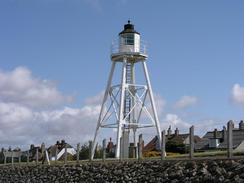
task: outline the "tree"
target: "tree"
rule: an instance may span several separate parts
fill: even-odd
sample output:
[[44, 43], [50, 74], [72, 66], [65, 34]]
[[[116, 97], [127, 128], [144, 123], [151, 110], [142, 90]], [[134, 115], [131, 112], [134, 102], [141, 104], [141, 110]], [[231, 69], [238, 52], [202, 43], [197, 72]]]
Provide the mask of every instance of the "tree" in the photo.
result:
[[185, 145], [184, 143], [177, 141], [169, 140], [171, 141], [166, 142], [166, 151], [168, 152], [183, 153], [187, 153], [188, 149]]
[[[84, 144], [81, 146], [81, 147], [79, 155], [79, 159], [81, 160], [85, 160], [89, 159], [89, 155], [90, 151], [89, 148], [89, 144], [88, 142]], [[103, 153], [101, 148], [96, 147], [95, 151], [94, 158], [102, 158], [102, 153]]]
[[82, 145], [80, 149], [79, 158], [80, 160], [84, 160], [89, 159], [89, 147], [88, 143], [86, 143]]

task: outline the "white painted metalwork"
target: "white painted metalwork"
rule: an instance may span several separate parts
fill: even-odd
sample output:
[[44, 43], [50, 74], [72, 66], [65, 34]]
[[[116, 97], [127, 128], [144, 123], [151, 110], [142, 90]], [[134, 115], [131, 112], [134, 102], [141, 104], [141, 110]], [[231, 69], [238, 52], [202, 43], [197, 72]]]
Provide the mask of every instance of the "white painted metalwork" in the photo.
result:
[[147, 55], [147, 45], [146, 41], [142, 40], [139, 39], [138, 42], [138, 46], [134, 48], [135, 47], [129, 46], [131, 47], [127, 46], [128, 47], [123, 46], [122, 41], [121, 43], [120, 39], [114, 39], [111, 44], [110, 50], [111, 54], [111, 55], [120, 53], [124, 52], [123, 53], [131, 52], [135, 53], [137, 52], [141, 54]]
[[[135, 32], [133, 26], [133, 30], [127, 30], [120, 33], [119, 42], [113, 44], [111, 48], [111, 56], [112, 64], [106, 89], [103, 100], [92, 145], [92, 158], [93, 160], [98, 135], [100, 128], [117, 128], [116, 149], [115, 158], [120, 158], [128, 148], [124, 147], [129, 145], [130, 132], [133, 132], [133, 141], [136, 146], [136, 133], [139, 128], [155, 127], [159, 139], [159, 143], [161, 146], [161, 132], [152, 90], [146, 63], [147, 55], [146, 50], [146, 46], [141, 42], [139, 33]], [[145, 79], [145, 84], [136, 84], [135, 79], [135, 69], [139, 62], [142, 63]], [[113, 84], [113, 77], [116, 64], [121, 66], [121, 79], [120, 84]], [[132, 40], [124, 40], [131, 37], [134, 39]], [[133, 25], [128, 22], [127, 26]], [[134, 34], [134, 38], [130, 35]]]

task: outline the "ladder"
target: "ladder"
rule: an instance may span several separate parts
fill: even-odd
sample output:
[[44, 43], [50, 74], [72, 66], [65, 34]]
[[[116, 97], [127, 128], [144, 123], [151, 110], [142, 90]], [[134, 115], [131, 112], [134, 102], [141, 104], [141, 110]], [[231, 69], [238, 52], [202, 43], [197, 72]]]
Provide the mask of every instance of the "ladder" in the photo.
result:
[[[124, 117], [126, 117], [129, 113], [131, 109], [131, 96], [129, 92], [127, 91], [125, 91], [125, 95], [124, 108]], [[128, 84], [132, 84], [132, 65], [131, 63], [127, 63], [126, 66], [126, 83]], [[126, 118], [126, 122], [129, 123], [130, 123], [130, 115]], [[128, 128], [127, 126], [126, 128]]]

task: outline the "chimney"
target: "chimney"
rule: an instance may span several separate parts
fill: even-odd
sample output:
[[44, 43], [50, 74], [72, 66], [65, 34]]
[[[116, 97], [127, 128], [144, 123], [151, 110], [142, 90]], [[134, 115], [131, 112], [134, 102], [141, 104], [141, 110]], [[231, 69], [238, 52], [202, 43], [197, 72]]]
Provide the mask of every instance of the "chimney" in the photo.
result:
[[172, 132], [171, 127], [170, 125], [167, 131], [168, 136], [170, 136]]
[[234, 122], [232, 120], [232, 126], [234, 130]]
[[223, 142], [224, 141], [228, 140], [227, 139], [227, 131], [225, 126], [223, 126], [222, 135]]
[[34, 144], [31, 144], [30, 146], [30, 150], [34, 149], [35, 145], [34, 147]]
[[64, 145], [66, 144], [65, 140], [61, 140], [61, 144]]
[[175, 135], [178, 136], [179, 134], [179, 129], [177, 127], [175, 130]]
[[215, 138], [216, 140], [217, 136], [217, 132], [218, 132], [216, 128], [215, 128], [213, 132], [213, 138]]
[[239, 124], [239, 130], [244, 130], [244, 124], [242, 119]]

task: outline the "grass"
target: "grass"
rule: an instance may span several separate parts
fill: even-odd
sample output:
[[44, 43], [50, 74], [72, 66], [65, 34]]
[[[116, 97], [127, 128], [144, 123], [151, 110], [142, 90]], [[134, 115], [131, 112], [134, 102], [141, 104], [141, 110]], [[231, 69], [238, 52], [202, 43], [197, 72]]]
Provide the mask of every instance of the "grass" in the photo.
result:
[[[212, 158], [227, 158], [227, 151], [225, 150], [210, 150], [212, 151], [199, 152], [195, 152], [194, 154], [194, 158]], [[167, 156], [166, 156], [165, 160], [170, 160], [185, 159], [189, 159], [189, 154], [183, 154], [177, 153], [167, 152]], [[162, 157], [160, 157], [160, 152], [155, 152], [149, 153], [147, 157], [144, 156], [143, 160], [158, 160]], [[234, 158], [239, 158], [244, 155], [244, 152], [233, 152]], [[53, 165], [64, 165], [64, 161], [60, 161], [54, 162], [56, 161], [51, 161], [50, 164]], [[27, 165], [27, 162], [22, 162], [20, 163], [16, 162], [15, 161], [14, 166], [22, 166]], [[107, 158], [105, 162], [107, 163], [112, 162], [119, 161], [119, 160], [111, 158]], [[68, 166], [69, 165], [73, 165], [77, 163], [76, 160], [72, 160], [74, 161], [67, 161]], [[102, 160], [102, 159], [96, 159], [91, 162], [96, 163], [104, 162]], [[88, 160], [81, 160], [80, 159], [79, 164], [87, 163], [90, 161]], [[137, 159], [133, 158], [135, 159], [125, 159], [122, 161], [137, 161]], [[29, 162], [28, 166], [29, 165], [36, 165], [36, 162]], [[42, 165], [42, 164], [41, 160], [38, 164], [38, 165]], [[9, 163], [5, 165], [11, 165], [11, 163]], [[0, 164], [0, 166], [4, 166], [4, 164]], [[45, 165], [47, 165], [47, 163], [45, 160]]]

